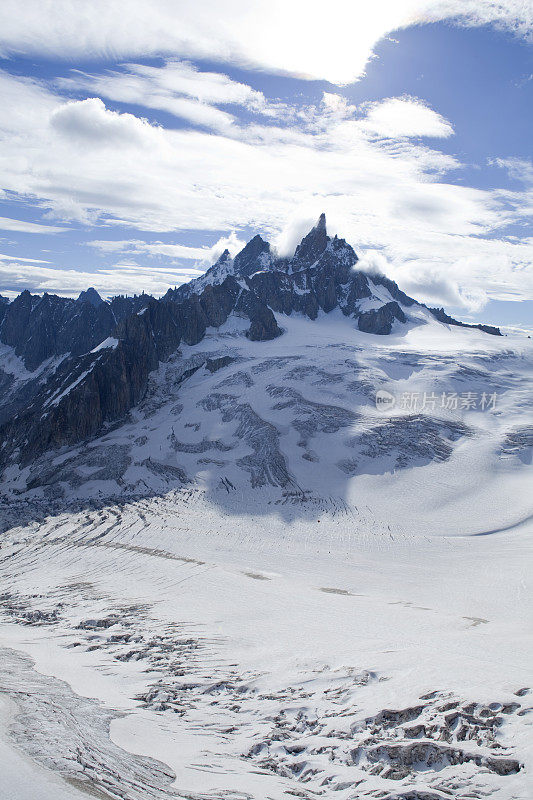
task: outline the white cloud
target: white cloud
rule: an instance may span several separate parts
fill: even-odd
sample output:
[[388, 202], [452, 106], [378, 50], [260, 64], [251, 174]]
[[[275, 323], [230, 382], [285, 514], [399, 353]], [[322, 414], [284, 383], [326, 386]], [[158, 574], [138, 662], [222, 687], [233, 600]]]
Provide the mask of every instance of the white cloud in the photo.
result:
[[3, 0], [0, 9], [0, 53], [40, 54], [61, 58], [80, 56], [116, 58], [157, 55], [204, 58], [347, 84], [361, 76], [377, 42], [392, 31], [421, 23], [448, 20], [464, 25], [494, 25], [532, 40], [533, 12], [530, 3], [520, 0], [376, 0], [371, 4], [350, 0], [330, 0], [326, 9], [322, 4], [298, 0], [207, 0], [192, 4], [186, 0], [93, 0], [25, 0], [22, 12], [19, 0]]
[[165, 91], [171, 94], [183, 94], [204, 103], [213, 104], [234, 104], [251, 108], [262, 108], [266, 103], [264, 95], [245, 84], [233, 80], [221, 73], [199, 71], [196, 67], [189, 63], [178, 61], [168, 61], [162, 68], [133, 64], [128, 65], [132, 73], [144, 78], [153, 85], [154, 89]]
[[101, 252], [106, 254], [135, 251], [135, 245], [140, 244], [144, 244], [140, 241], [136, 240], [93, 240], [86, 242], [86, 245], [94, 248]]
[[434, 264], [425, 264], [421, 261], [403, 263], [401, 273], [401, 282], [402, 288], [406, 293], [431, 306], [441, 306], [463, 308], [471, 312], [479, 311], [487, 304], [488, 298], [486, 293], [478, 289], [465, 290], [457, 282], [441, 272], [436, 272]]
[[367, 250], [362, 254], [357, 263], [356, 268], [358, 270], [372, 274], [383, 275], [390, 275], [391, 271], [389, 262], [382, 252], [374, 250]]
[[384, 249], [387, 263], [382, 263], [382, 271], [397, 282], [405, 292], [430, 305], [441, 305], [467, 309], [473, 312], [479, 311], [491, 299], [518, 301], [533, 298], [533, 250], [531, 243], [448, 235], [433, 235], [421, 230], [419, 237], [410, 237], [409, 241], [391, 241]]
[[448, 121], [417, 98], [405, 97], [395, 97], [371, 104], [363, 124], [367, 130], [380, 136], [393, 138], [402, 137], [429, 137], [446, 138], [453, 134], [453, 127]]
[[240, 239], [234, 230], [228, 236], [222, 237], [209, 249], [209, 253], [204, 260], [204, 263], [211, 264], [219, 258], [226, 249], [229, 251], [231, 256], [233, 257], [245, 246], [246, 242]]
[[27, 258], [5, 254], [0, 254], [0, 261], [15, 262], [20, 262], [38, 264], [46, 264], [51, 263], [46, 260]]
[[[498, 29], [510, 32], [531, 42], [533, 38], [533, 6], [526, 0], [486, 0], [480, 4], [479, 0], [433, 0], [425, 3], [427, 18], [431, 21], [451, 20], [465, 26], [477, 26], [492, 25]], [[419, 21], [424, 21], [424, 11]]]
[[0, 229], [22, 233], [59, 233], [68, 230], [67, 228], [56, 226], [51, 226], [39, 224], [11, 218], [0, 217]]
[[[350, 0], [331, 0], [327, 7], [302, 0], [208, 0], [194, 4], [181, 0], [29, 0], [4, 0], [0, 5], [0, 53], [43, 54], [58, 59], [88, 56], [126, 60], [162, 54], [167, 60], [159, 67], [128, 63], [102, 75], [76, 73], [60, 87], [96, 95], [70, 103], [37, 81], [0, 74], [0, 197], [11, 193], [42, 208], [48, 217], [91, 225], [130, 226], [140, 231], [231, 230], [248, 225], [275, 235], [290, 221], [277, 243], [282, 252], [290, 252], [323, 209], [328, 213], [328, 226], [362, 250], [375, 251], [361, 263], [377, 266], [430, 302], [460, 303], [473, 309], [489, 297], [514, 300], [533, 296], [531, 241], [503, 236], [506, 224], [525, 225], [533, 207], [533, 196], [525, 191], [482, 191], [446, 183], [447, 172], [462, 168], [455, 158], [410, 140], [414, 137], [447, 137], [454, 133], [450, 122], [416, 98], [391, 98], [359, 110], [339, 95], [328, 91], [319, 107], [301, 108], [267, 101], [261, 93], [218, 72], [201, 72], [182, 59], [195, 57], [347, 84], [361, 76], [377, 42], [394, 29], [445, 20], [464, 25], [493, 25], [532, 40], [533, 7], [523, 0], [380, 0], [371, 4]], [[96, 274], [111, 291], [158, 291], [197, 272], [121, 264]], [[107, 252], [208, 263], [227, 245], [232, 252], [242, 244], [236, 232], [208, 249], [134, 239]], [[57, 290], [71, 286], [73, 292], [97, 280], [94, 275], [2, 260], [3, 278]], [[119, 114], [106, 108], [101, 98], [165, 111], [211, 131], [164, 130], [132, 114]], [[0, 229], [16, 232], [59, 233], [65, 228], [0, 217]], [[494, 161], [527, 187], [531, 185], [531, 162], [509, 158]], [[241, 124], [226, 106], [260, 113], [274, 124]], [[298, 122], [289, 127], [278, 124], [289, 118]]]
[[139, 253], [151, 256], [160, 256], [175, 260], [179, 259], [191, 260], [207, 266], [211, 265], [227, 248], [233, 257], [245, 246], [246, 242], [238, 238], [237, 233], [233, 232], [229, 236], [221, 237], [212, 247], [193, 247], [184, 245], [159, 242], [147, 242], [140, 240], [95, 240], [87, 242], [89, 246], [93, 247], [104, 253]]
[[334, 119], [341, 120], [353, 117], [354, 114], [357, 110], [355, 106], [350, 105], [344, 97], [335, 93], [327, 92], [323, 92], [322, 105], [329, 119]]
[[143, 146], [157, 135], [157, 129], [132, 114], [124, 113], [120, 114], [107, 109], [100, 98], [89, 98], [82, 101], [69, 101], [52, 112], [50, 119], [50, 123], [53, 128], [74, 142], [79, 142], [83, 145], [90, 144], [99, 144], [107, 146]]

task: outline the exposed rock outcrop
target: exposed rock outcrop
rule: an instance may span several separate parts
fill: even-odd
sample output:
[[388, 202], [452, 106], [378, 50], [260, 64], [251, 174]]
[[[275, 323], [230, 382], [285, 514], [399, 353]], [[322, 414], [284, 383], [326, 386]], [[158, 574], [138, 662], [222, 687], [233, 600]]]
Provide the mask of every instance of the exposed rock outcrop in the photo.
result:
[[443, 308], [429, 308], [429, 310], [438, 321], [446, 324], [469, 328], [475, 328], [492, 335], [502, 336], [500, 328], [493, 326], [482, 324], [471, 324], [462, 322], [455, 319], [447, 314], [446, 313]]
[[392, 325], [395, 319], [404, 324], [407, 320], [403, 311], [396, 301], [392, 301], [379, 308], [363, 312], [359, 315], [358, 322], [358, 329], [364, 332], [381, 335], [387, 335], [391, 333]]

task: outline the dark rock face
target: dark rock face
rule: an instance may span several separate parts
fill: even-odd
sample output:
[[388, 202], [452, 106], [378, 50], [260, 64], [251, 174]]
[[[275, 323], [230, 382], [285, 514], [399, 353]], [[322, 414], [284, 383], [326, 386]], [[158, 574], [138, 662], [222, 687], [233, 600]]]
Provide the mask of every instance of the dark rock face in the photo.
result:
[[338, 307], [347, 315], [356, 313], [358, 301], [371, 295], [367, 276], [352, 270], [357, 262], [357, 256], [351, 247], [343, 240], [328, 238], [320, 222], [303, 241], [297, 249], [293, 259], [275, 261], [271, 270], [257, 272], [245, 280], [248, 288], [273, 310], [284, 314], [301, 313], [313, 320], [321, 310], [327, 313]]
[[135, 295], [132, 297], [121, 295], [116, 296], [111, 299], [109, 303], [115, 319], [118, 324], [120, 322], [131, 314], [136, 313], [148, 305], [148, 303], [153, 299], [150, 295], [144, 294], [139, 295]]
[[235, 306], [241, 290], [236, 280], [232, 278], [227, 278], [221, 285], [207, 286], [200, 296], [200, 304], [208, 326], [218, 327], [224, 323]]
[[[21, 357], [28, 370], [33, 371], [48, 358], [67, 354], [81, 355], [89, 351], [113, 332], [119, 320], [114, 312], [115, 300], [108, 304], [103, 301], [95, 290], [84, 292], [75, 300], [45, 293], [42, 297], [32, 295], [26, 290], [11, 303], [4, 307], [0, 327], [0, 342], [14, 347], [16, 355]], [[138, 303], [136, 298], [124, 298], [122, 303], [116, 298], [125, 307], [122, 318], [131, 314]], [[145, 303], [149, 300], [144, 296]]]
[[51, 355], [70, 352], [74, 355], [82, 354], [90, 350], [109, 335], [115, 327], [116, 322], [110, 306], [104, 303], [95, 306], [89, 302], [83, 302], [79, 311], [74, 313], [70, 310], [67, 318], [59, 324], [56, 335], [54, 351]]
[[0, 325], [1, 325], [9, 304], [9, 300], [1, 295], [0, 296]]
[[6, 308], [3, 317], [1, 332], [1, 341], [6, 344], [15, 347], [15, 352], [23, 339], [26, 326], [28, 325], [29, 320], [32, 310], [34, 299], [28, 290], [25, 290]]
[[89, 438], [97, 433], [104, 423], [123, 417], [144, 395], [149, 372], [157, 367], [158, 361], [150, 324], [137, 315], [132, 315], [121, 331], [123, 338], [114, 346], [79, 357], [69, 357], [61, 364], [26, 410], [0, 426], [0, 440], [5, 442], [3, 462], [14, 448], [19, 448], [21, 465], [30, 463], [37, 454]]
[[392, 325], [395, 319], [404, 324], [407, 320], [406, 316], [396, 301], [392, 301], [379, 308], [361, 313], [358, 319], [358, 329], [364, 332], [381, 335], [387, 335], [391, 333]]
[[[492, 335], [502, 336], [501, 331], [499, 327], [482, 324], [472, 325], [483, 332]], [[467, 324], [466, 327], [470, 327]]]
[[251, 292], [243, 291], [240, 295], [236, 307], [236, 311], [244, 313], [251, 320], [251, 325], [246, 334], [248, 338], [254, 341], [263, 341], [270, 340], [281, 335], [282, 331], [278, 326], [274, 315], [271, 309]]
[[269, 267], [273, 260], [271, 255], [269, 243], [264, 240], [257, 234], [243, 249], [234, 259], [234, 269], [236, 274], [244, 276], [249, 276], [261, 269], [265, 269]]

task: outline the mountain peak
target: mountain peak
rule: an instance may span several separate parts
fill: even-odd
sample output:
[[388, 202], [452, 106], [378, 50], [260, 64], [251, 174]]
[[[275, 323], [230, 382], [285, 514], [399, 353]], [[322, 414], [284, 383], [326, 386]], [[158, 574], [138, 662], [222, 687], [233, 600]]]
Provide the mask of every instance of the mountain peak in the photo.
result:
[[87, 302], [96, 307], [100, 305], [104, 302], [99, 293], [92, 287], [90, 287], [86, 290], [81, 292], [77, 299], [79, 303], [80, 302]]
[[323, 212], [319, 218], [316, 224], [306, 236], [302, 240], [296, 249], [294, 260], [297, 264], [298, 269], [309, 267], [320, 257], [325, 250], [330, 240], [327, 234], [326, 225], [326, 218]]
[[262, 268], [267, 267], [271, 261], [270, 244], [259, 235], [255, 235], [235, 257], [234, 261], [235, 273], [242, 276], [248, 276]]
[[228, 249], [226, 248], [220, 256], [215, 263], [218, 264], [222, 264], [230, 260], [230, 253]]

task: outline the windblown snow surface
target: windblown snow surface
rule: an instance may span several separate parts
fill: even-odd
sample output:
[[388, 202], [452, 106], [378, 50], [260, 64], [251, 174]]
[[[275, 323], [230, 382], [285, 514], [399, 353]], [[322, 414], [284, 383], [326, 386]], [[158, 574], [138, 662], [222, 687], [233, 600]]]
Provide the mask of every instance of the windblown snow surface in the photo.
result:
[[[126, 421], [90, 443], [48, 456], [21, 471], [14, 466], [4, 482], [0, 546], [0, 797], [4, 800], [223, 798], [227, 800], [299, 798], [438, 800], [482, 798], [524, 800], [533, 797], [531, 595], [531, 343], [524, 338], [496, 337], [427, 321], [387, 337], [365, 336], [335, 312], [317, 321], [279, 317], [286, 335], [268, 343], [248, 343], [236, 318], [194, 347], [187, 347], [153, 374], [147, 396]], [[489, 408], [440, 408], [441, 393], [498, 395]], [[402, 408], [401, 397], [433, 392], [440, 400], [424, 409]], [[399, 399], [392, 410], [376, 409], [376, 390], [388, 391]]]

